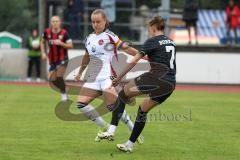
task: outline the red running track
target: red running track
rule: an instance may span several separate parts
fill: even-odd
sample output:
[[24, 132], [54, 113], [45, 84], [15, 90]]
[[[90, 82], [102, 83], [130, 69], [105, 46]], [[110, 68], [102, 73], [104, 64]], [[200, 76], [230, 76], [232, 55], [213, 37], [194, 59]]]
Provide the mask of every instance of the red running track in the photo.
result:
[[[195, 85], [181, 84], [177, 84], [176, 89], [176, 90], [183, 91], [205, 91], [215, 93], [240, 93], [240, 85]], [[5, 81], [0, 81], [0, 85], [15, 85], [32, 86], [37, 86], [35, 87], [43, 86], [47, 87], [50, 85], [46, 82], [37, 83], [35, 82], [23, 82]], [[76, 82], [67, 82], [67, 84], [73, 85], [75, 84], [76, 86]]]

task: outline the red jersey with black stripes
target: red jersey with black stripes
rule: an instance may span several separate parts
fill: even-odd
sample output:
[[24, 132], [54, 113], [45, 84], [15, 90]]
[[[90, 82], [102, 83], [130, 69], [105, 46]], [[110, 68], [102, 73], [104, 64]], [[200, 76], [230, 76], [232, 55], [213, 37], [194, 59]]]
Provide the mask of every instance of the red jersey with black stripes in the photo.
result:
[[72, 41], [68, 33], [65, 29], [62, 29], [57, 33], [52, 32], [51, 28], [47, 28], [44, 32], [42, 36], [43, 39], [46, 40], [49, 46], [49, 50], [48, 55], [50, 65], [51, 64], [55, 64], [62, 61], [67, 61], [68, 59], [68, 53], [67, 49], [61, 46], [55, 45], [54, 42], [55, 40], [59, 40], [65, 43], [70, 43]]

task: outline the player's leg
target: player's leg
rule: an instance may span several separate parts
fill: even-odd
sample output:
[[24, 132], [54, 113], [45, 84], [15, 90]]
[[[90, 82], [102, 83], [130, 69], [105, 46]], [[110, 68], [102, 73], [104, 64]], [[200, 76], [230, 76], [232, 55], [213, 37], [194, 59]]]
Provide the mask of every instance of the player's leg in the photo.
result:
[[36, 73], [37, 79], [36, 78], [37, 82], [40, 82], [40, 78], [41, 66], [41, 62], [40, 57], [36, 57], [35, 59], [36, 63], [35, 62], [36, 66], [35, 65], [36, 69]]
[[134, 97], [141, 94], [141, 93], [138, 89], [136, 85], [134, 80], [132, 80], [124, 86], [124, 87], [119, 93], [116, 103], [115, 102], [116, 107], [112, 114], [113, 116], [112, 115], [111, 125], [118, 126], [119, 121], [122, 116], [125, 109], [126, 102], [127, 103], [128, 103], [130, 98]]
[[149, 98], [146, 98], [143, 102], [139, 107], [137, 114], [136, 121], [135, 120], [134, 128], [129, 139], [126, 143], [121, 144], [117, 144], [117, 148], [122, 151], [127, 152], [132, 152], [134, 143], [136, 142], [142, 131], [145, 125], [147, 118], [147, 114], [151, 109], [157, 105], [157, 102], [154, 101]]
[[195, 20], [193, 20], [193, 25], [195, 36], [196, 41], [196, 45], [198, 45], [198, 30], [197, 25]]
[[57, 84], [59, 89], [60, 89], [62, 100], [67, 100], [68, 98], [66, 92], [66, 87], [65, 82], [63, 78], [66, 70], [67, 65], [63, 64], [65, 65], [58, 65], [56, 69], [56, 75], [57, 73], [56, 82]]
[[[103, 81], [101, 82], [101, 86], [102, 94], [104, 101], [106, 105], [107, 110], [112, 111], [114, 108], [114, 104], [116, 100], [117, 94], [114, 87], [111, 86], [111, 81], [110, 79], [109, 83], [107, 83]], [[96, 138], [100, 139], [98, 140], [105, 139], [105, 137], [105, 136], [101, 134], [107, 132], [106, 131], [102, 132], [98, 132], [98, 133]], [[107, 137], [106, 138], [106, 139], [111, 140], [109, 141], [114, 140], [114, 133], [112, 133]], [[104, 107], [103, 109], [105, 109]], [[109, 128], [108, 129], [109, 131]]]
[[63, 84], [61, 80], [59, 80], [58, 75], [57, 71], [58, 73], [57, 66], [55, 64], [51, 64], [53, 65], [50, 65], [49, 74], [49, 83], [52, 89], [56, 90], [56, 91], [61, 93], [61, 100], [63, 101], [67, 100], [67, 95], [63, 92], [65, 92], [65, 83], [63, 86], [64, 81], [63, 80]]
[[132, 120], [131, 121], [130, 117], [126, 111], [125, 109], [122, 115], [121, 120], [128, 128], [130, 132], [131, 131], [133, 130], [133, 125], [134, 127]]
[[31, 80], [31, 75], [32, 71], [33, 61], [31, 57], [29, 57], [28, 60], [28, 69], [27, 82], [30, 82]]
[[237, 28], [235, 28], [233, 29], [234, 35], [234, 42], [236, 46], [238, 43], [238, 39]]
[[55, 69], [52, 69], [55, 67], [51, 66], [49, 72], [48, 77], [49, 75], [49, 83], [52, 89], [57, 90], [55, 91], [59, 91], [58, 85], [56, 80], [57, 78], [57, 74]]
[[229, 24], [227, 24], [227, 30], [226, 34], [227, 42], [226, 41], [227, 45], [231, 44], [231, 38], [230, 31], [231, 33], [231, 28]]
[[[108, 110], [112, 111], [114, 109], [116, 100], [117, 98], [117, 94], [116, 90], [112, 85], [112, 81], [111, 79], [107, 79], [103, 81], [101, 81], [101, 88], [103, 92], [103, 97], [107, 105]], [[126, 125], [129, 129], [131, 132], [133, 129], [133, 124], [129, 116], [126, 111], [124, 111], [124, 115], [121, 118], [121, 119]], [[113, 137], [115, 130], [115, 128], [109, 127], [108, 131], [110, 131], [107, 133], [110, 133], [110, 137]], [[103, 132], [98, 134], [100, 139], [102, 136], [105, 137], [102, 133], [105, 133]]]
[[[136, 119], [132, 133], [129, 139], [126, 143], [117, 145], [118, 148], [123, 151], [129, 151], [131, 152], [133, 148], [133, 144], [134, 144], [141, 133], [145, 125], [147, 117], [147, 113], [154, 107], [158, 104], [160, 104], [164, 102], [172, 93], [175, 87], [175, 83], [174, 82], [170, 82], [163, 80], [158, 80], [157, 76], [153, 74], [146, 73], [146, 74], [140, 77], [142, 78], [138, 80], [138, 77], [135, 82], [136, 82], [140, 91], [149, 95], [149, 98], [146, 98], [143, 102], [139, 107]], [[153, 78], [156, 77], [155, 79]]]
[[187, 21], [186, 22], [186, 26], [188, 33], [188, 43], [190, 46], [191, 42], [191, 28], [189, 20]]
[[[96, 110], [96, 108], [89, 104], [92, 100], [101, 95], [101, 93], [99, 90], [99, 88], [97, 82], [93, 82], [91, 83], [85, 83], [83, 86], [83, 88], [81, 88], [79, 96], [78, 95], [77, 105], [80, 111], [84, 113], [86, 117], [87, 117], [95, 123], [96, 123], [96, 125], [100, 127], [102, 131], [106, 131], [108, 127], [108, 123], [105, 121], [103, 119]], [[95, 141], [99, 141], [100, 140], [97, 136], [95, 139]]]
[[[105, 132], [101, 134], [99, 134], [99, 137], [103, 139], [110, 139], [113, 137], [119, 122], [122, 117], [125, 118], [127, 117], [123, 117], [123, 114], [125, 109], [125, 105], [130, 97], [140, 94], [135, 86], [135, 84], [133, 80], [126, 85], [122, 91], [121, 90], [116, 101], [114, 101], [114, 98], [116, 98], [116, 92], [114, 88], [115, 87], [107, 88], [103, 94], [106, 98], [107, 103], [109, 108], [111, 108], [113, 109], [112, 116], [111, 124], [107, 132]], [[132, 122], [129, 117], [130, 116], [127, 116], [129, 121], [131, 125], [129, 128], [132, 130], [133, 128]], [[125, 95], [125, 91], [127, 94], [129, 95]]]

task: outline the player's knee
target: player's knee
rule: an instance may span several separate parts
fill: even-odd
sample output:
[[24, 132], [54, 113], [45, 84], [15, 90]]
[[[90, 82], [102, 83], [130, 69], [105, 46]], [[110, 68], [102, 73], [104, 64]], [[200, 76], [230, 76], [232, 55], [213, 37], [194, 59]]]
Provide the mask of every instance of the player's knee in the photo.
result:
[[119, 95], [118, 95], [121, 100], [126, 103], [128, 103], [129, 102], [129, 98], [125, 93], [123, 88], [119, 93]]
[[57, 80], [57, 77], [55, 76], [51, 76], [50, 75], [49, 80], [52, 82]]
[[50, 81], [54, 81], [58, 78], [57, 77], [55, 72], [51, 72], [51, 74], [50, 72], [48, 76]]

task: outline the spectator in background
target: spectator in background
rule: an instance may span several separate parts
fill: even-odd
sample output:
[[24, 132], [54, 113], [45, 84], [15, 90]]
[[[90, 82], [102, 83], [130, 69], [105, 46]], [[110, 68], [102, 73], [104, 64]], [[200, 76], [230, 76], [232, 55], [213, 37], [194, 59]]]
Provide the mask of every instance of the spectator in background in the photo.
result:
[[227, 35], [227, 43], [232, 42], [230, 34], [231, 29], [234, 33], [234, 39], [236, 45], [237, 43], [238, 39], [237, 30], [238, 26], [239, 28], [239, 20], [240, 12], [238, 7], [235, 3], [234, 0], [230, 0], [228, 6], [226, 8], [226, 19]]
[[114, 27], [114, 23], [116, 19], [116, 0], [102, 0], [101, 3], [101, 8], [104, 10], [108, 20], [109, 20], [109, 24], [110, 26], [109, 25], [110, 31], [111, 29], [114, 33], [115, 32]]
[[34, 64], [36, 68], [36, 81], [39, 82], [40, 82], [40, 66], [41, 62], [40, 57], [41, 56], [40, 49], [40, 37], [39, 37], [37, 29], [33, 29], [31, 35], [28, 39], [27, 46], [29, 50], [28, 55], [28, 66], [27, 81], [29, 82], [33, 79], [31, 78], [32, 72], [32, 68]]
[[197, 35], [198, 34], [197, 29], [198, 12], [199, 5], [197, 0], [185, 0], [185, 2], [183, 14], [183, 20], [185, 21], [187, 30], [188, 30], [189, 42], [187, 43], [191, 44], [192, 43], [191, 40], [191, 27], [195, 28], [194, 29], [195, 36], [196, 40], [196, 44], [198, 44], [198, 40]]
[[74, 39], [80, 39], [81, 35], [79, 34], [81, 34], [80, 30], [80, 26], [83, 16], [83, 1], [81, 0], [68, 0], [68, 20], [70, 24], [69, 29], [69, 33], [71, 38]]

